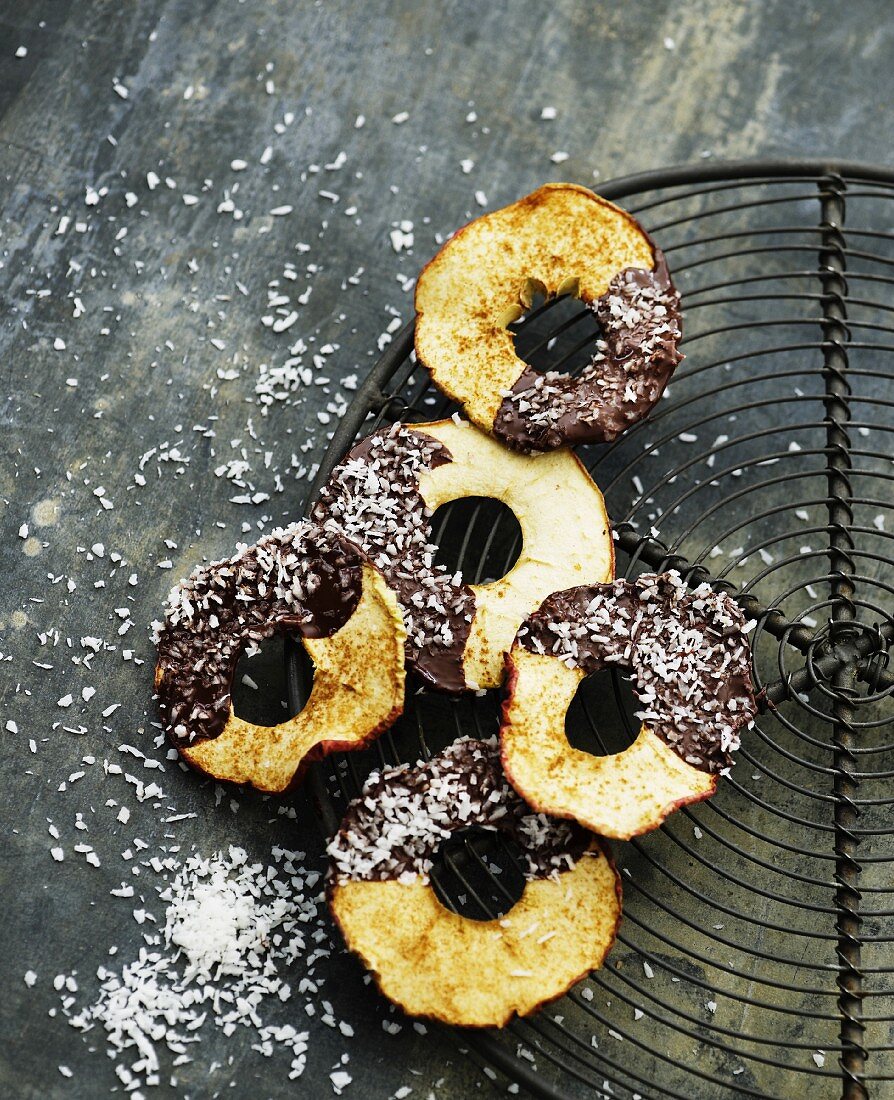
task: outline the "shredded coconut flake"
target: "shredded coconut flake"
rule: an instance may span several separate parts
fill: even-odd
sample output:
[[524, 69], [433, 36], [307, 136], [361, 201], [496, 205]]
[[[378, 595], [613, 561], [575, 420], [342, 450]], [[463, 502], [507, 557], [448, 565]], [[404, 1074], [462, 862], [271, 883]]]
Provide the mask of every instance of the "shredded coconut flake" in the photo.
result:
[[[91, 1005], [74, 1010], [72, 997], [62, 1001], [71, 1026], [86, 1031], [98, 1025], [104, 1029], [107, 1051], [118, 1062], [116, 1072], [129, 1091], [158, 1082], [162, 1058], [170, 1055], [175, 1065], [197, 1041], [202, 1028], [214, 1025], [229, 1035], [239, 1026], [254, 1029], [258, 1042], [254, 1048], [269, 1056], [277, 1044], [290, 1054], [290, 1079], [299, 1076], [304, 1069], [308, 1035], [289, 1025], [263, 1022], [264, 1005], [275, 1006], [291, 997], [286, 970], [305, 950], [304, 928], [317, 917], [318, 897], [307, 894], [318, 878], [316, 872], [301, 874], [294, 865], [301, 854], [274, 848], [271, 866], [251, 861], [244, 849], [233, 846], [207, 859], [194, 854], [175, 867], [174, 878], [158, 895], [168, 906], [156, 946], [143, 947], [134, 959], [115, 971], [99, 967], [100, 994]], [[60, 989], [78, 988], [64, 979]]]

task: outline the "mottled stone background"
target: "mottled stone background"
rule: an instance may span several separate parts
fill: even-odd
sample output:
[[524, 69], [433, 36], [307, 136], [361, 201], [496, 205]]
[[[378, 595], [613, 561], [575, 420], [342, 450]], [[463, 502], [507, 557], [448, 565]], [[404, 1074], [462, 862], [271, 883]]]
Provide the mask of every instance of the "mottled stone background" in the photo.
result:
[[[172, 583], [203, 557], [227, 554], [236, 540], [298, 515], [333, 421], [396, 321], [410, 316], [412, 279], [445, 231], [552, 178], [591, 184], [617, 175], [701, 159], [803, 154], [885, 161], [894, 135], [894, 23], [881, 0], [752, 2], [356, 3], [295, 0], [0, 0], [0, 295], [2, 590], [0, 594], [3, 948], [0, 952], [0, 1094], [15, 1098], [103, 1096], [118, 1083], [96, 1035], [85, 1040], [59, 1017], [54, 976], [78, 971], [78, 1003], [88, 1003], [111, 944], [130, 959], [142, 941], [131, 901], [108, 895], [130, 872], [119, 854], [141, 836], [150, 855], [169, 845], [206, 852], [237, 841], [261, 859], [273, 843], [303, 848], [315, 866], [322, 844], [299, 795], [296, 824], [256, 797], [216, 803], [214, 788], [168, 762], [162, 772], [119, 750], [123, 743], [163, 760], [152, 744], [150, 624]], [[497, 1090], [447, 1037], [381, 1030], [385, 1010], [348, 959], [316, 966], [328, 979], [319, 993], [356, 1032], [351, 1040], [312, 1017], [308, 1071], [297, 1085], [287, 1082], [283, 1060], [259, 1058], [244, 1035], [208, 1034], [180, 1081], [189, 1096], [328, 1095], [328, 1074], [347, 1050], [354, 1096], [465, 1097]], [[258, 393], [282, 366], [310, 372], [267, 411]], [[139, 801], [135, 784], [103, 767], [106, 760], [165, 792]], [[77, 842], [94, 848], [98, 868], [72, 849]], [[140, 881], [151, 910], [155, 889], [148, 870]], [[84, 636], [103, 643], [88, 665]], [[127, 826], [115, 817], [122, 803], [133, 811]], [[165, 817], [197, 814], [171, 827]]]

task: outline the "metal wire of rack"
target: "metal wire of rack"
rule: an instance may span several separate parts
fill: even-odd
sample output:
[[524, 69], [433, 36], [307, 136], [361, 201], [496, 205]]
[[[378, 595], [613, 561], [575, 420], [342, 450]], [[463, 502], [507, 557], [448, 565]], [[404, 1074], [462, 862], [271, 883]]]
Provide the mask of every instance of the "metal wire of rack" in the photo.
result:
[[[894, 1095], [894, 764], [894, 676], [887, 666], [894, 635], [894, 449], [894, 171], [867, 165], [812, 161], [760, 161], [688, 166], [603, 184], [601, 194], [624, 203], [660, 241], [683, 296], [686, 358], [654, 415], [611, 445], [582, 449], [581, 456], [604, 493], [615, 526], [619, 576], [675, 566], [692, 585], [705, 580], [730, 593], [758, 623], [752, 639], [763, 713], [713, 800], [674, 814], [662, 829], [614, 849], [625, 888], [624, 921], [605, 967], [541, 1013], [499, 1031], [457, 1032], [459, 1042], [537, 1097], [862, 1097]], [[309, 781], [323, 827], [330, 833], [371, 768], [435, 753], [460, 733], [488, 736], [497, 726], [497, 698], [452, 699], [410, 691], [408, 713], [373, 749], [329, 760], [313, 769]], [[414, 362], [409, 324], [371, 371], [323, 458], [314, 492], [356, 436], [390, 420], [435, 420], [455, 411]], [[448, 504], [435, 515], [435, 539], [473, 583], [504, 574], [518, 555], [517, 526], [491, 501]], [[514, 326], [520, 354], [540, 368], [581, 369], [596, 332], [593, 314], [567, 299], [542, 303]], [[595, 753], [616, 751], [637, 734], [624, 680], [615, 675], [584, 684], [569, 715], [568, 738]], [[502, 887], [474, 839], [445, 857], [452, 880], [490, 914]], [[287, 657], [288, 692], [296, 708], [305, 693], [294, 649]], [[478, 885], [481, 873], [490, 874], [490, 895]]]

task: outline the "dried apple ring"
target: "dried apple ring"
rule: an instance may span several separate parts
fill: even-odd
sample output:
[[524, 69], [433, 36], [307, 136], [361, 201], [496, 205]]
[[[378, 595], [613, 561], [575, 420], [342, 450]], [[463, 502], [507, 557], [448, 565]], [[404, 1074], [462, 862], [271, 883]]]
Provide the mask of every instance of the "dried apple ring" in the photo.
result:
[[[751, 726], [756, 712], [751, 676], [751, 653], [742, 612], [729, 596], [714, 592], [706, 583], [690, 591], [676, 571], [554, 593], [523, 626], [508, 658], [507, 695], [500, 734], [504, 767], [513, 786], [536, 810], [575, 820], [603, 836], [624, 839], [655, 829], [675, 808], [712, 796], [718, 777], [731, 766], [742, 730]], [[640, 733], [630, 746], [616, 755], [595, 756], [571, 747], [565, 733], [565, 715], [584, 676], [610, 665], [632, 670], [633, 690], [642, 705]]]
[[[329, 906], [349, 945], [373, 974], [382, 992], [410, 1014], [467, 1026], [502, 1026], [514, 1015], [525, 1016], [559, 995], [602, 963], [615, 938], [621, 914], [620, 878], [596, 837], [573, 823], [552, 820], [533, 812], [507, 783], [500, 766], [498, 740], [478, 741], [465, 738], [426, 763], [374, 773], [349, 809], [330, 847]], [[455, 913], [440, 902], [428, 877], [441, 842], [456, 831], [474, 825], [502, 832], [519, 846], [525, 863], [523, 895], [502, 919], [479, 921]]]
[[[575, 584], [607, 581], [613, 574], [613, 545], [602, 495], [578, 459], [569, 450], [534, 456], [515, 454], [464, 421], [450, 419], [429, 424], [395, 424], [358, 443], [334, 470], [311, 514], [325, 529], [341, 533], [378, 567], [397, 593], [407, 628], [407, 662], [426, 682], [449, 692], [496, 687], [502, 682], [504, 658], [522, 622], [550, 592]], [[468, 496], [493, 497], [512, 509], [522, 530], [522, 548], [515, 566], [502, 578], [483, 585], [468, 585], [433, 560], [437, 549], [431, 542], [431, 515], [441, 504]]]
[[[661, 251], [632, 216], [583, 187], [556, 182], [542, 187], [514, 204], [480, 217], [457, 232], [422, 271], [415, 291], [417, 357], [427, 366], [437, 387], [456, 400], [474, 423], [514, 449], [527, 452], [551, 450], [570, 445], [610, 441], [646, 415], [657, 402], [681, 356], [676, 347], [682, 335], [679, 300]], [[549, 298], [567, 294], [576, 295], [594, 311], [601, 331], [590, 362], [577, 377], [556, 371], [537, 373], [518, 356], [508, 326], [529, 308], [537, 290]]]
[[[281, 793], [297, 785], [310, 762], [330, 752], [361, 748], [391, 725], [403, 708], [405, 632], [396, 599], [377, 570], [340, 539], [308, 522], [301, 522], [273, 532], [252, 546], [241, 546], [233, 557], [198, 568], [169, 593], [164, 622], [155, 624], [158, 653], [155, 682], [164, 727], [183, 759], [199, 770], [219, 780], [250, 784], [262, 791]], [[230, 688], [242, 652], [277, 633], [298, 634], [314, 665], [313, 688], [299, 715], [274, 727], [262, 727], [235, 717]]]

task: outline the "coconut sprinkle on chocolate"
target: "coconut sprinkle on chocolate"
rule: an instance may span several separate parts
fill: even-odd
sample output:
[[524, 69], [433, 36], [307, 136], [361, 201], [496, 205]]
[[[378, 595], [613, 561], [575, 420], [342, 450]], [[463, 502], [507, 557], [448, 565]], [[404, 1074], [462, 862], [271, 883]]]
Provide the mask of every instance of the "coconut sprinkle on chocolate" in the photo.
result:
[[733, 764], [732, 754], [739, 748], [741, 731], [752, 726], [756, 712], [751, 675], [751, 652], [747, 637], [748, 627], [739, 607], [727, 594], [715, 592], [705, 583], [690, 591], [677, 571], [642, 575], [634, 581], [617, 580], [611, 583], [574, 588], [550, 596], [519, 631], [519, 642], [532, 653], [556, 655], [569, 666], [592, 673], [612, 664], [632, 669], [634, 691], [643, 707], [635, 715], [691, 766], [707, 772], [724, 772]]
[[655, 248], [656, 264], [652, 272], [632, 267], [621, 271], [612, 279], [607, 292], [588, 306], [596, 315], [601, 331], [592, 359], [578, 376], [552, 371], [526, 370], [504, 399], [494, 422], [494, 433], [508, 445], [521, 450], [547, 450], [569, 444], [611, 441], [646, 415], [657, 402], [681, 356], [676, 347], [681, 337], [680, 298], [670, 279], [663, 255]]
[[350, 804], [340, 828], [328, 847], [331, 880], [337, 883], [355, 880], [411, 882], [421, 877], [426, 883], [440, 844], [454, 832], [473, 825], [505, 833], [521, 847], [526, 861], [526, 879], [553, 877], [572, 868], [588, 847], [590, 836], [580, 825], [534, 812], [508, 784], [501, 765], [498, 739], [482, 740], [462, 738], [432, 760], [371, 773], [359, 797]]
[[233, 557], [199, 567], [170, 591], [163, 623], [154, 623], [154, 637], [158, 648], [157, 687], [160, 709], [167, 733], [176, 744], [220, 735], [232, 708], [230, 690], [237, 663], [243, 652], [256, 652], [258, 643], [278, 632], [290, 631], [308, 637], [326, 637], [336, 632], [349, 618], [359, 602], [361, 587], [360, 559], [347, 544], [308, 521], [275, 530], [252, 546], [241, 545]]
[[407, 632], [407, 661], [429, 682], [448, 691], [462, 691], [466, 686], [461, 660], [475, 610], [475, 597], [458, 572], [452, 575], [434, 560], [437, 549], [431, 542], [430, 512], [418, 488], [420, 473], [451, 461], [450, 452], [443, 444], [400, 423], [374, 433], [355, 447], [334, 470], [311, 514], [327, 530], [340, 533], [379, 569], [399, 599]]

